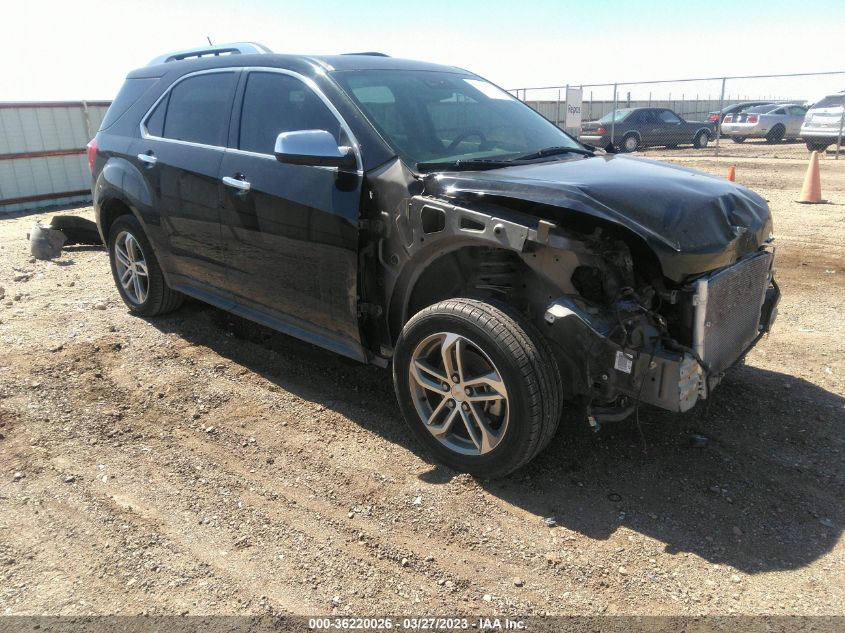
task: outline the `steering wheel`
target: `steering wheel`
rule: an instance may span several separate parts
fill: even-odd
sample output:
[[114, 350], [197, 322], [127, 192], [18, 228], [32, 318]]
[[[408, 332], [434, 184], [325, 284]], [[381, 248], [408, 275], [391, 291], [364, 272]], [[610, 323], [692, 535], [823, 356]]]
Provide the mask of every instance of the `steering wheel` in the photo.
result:
[[485, 135], [479, 130], [475, 129], [471, 129], [461, 133], [450, 143], [446, 149], [449, 151], [453, 150], [462, 142], [468, 138], [473, 137], [477, 137], [480, 139], [482, 147], [488, 143]]

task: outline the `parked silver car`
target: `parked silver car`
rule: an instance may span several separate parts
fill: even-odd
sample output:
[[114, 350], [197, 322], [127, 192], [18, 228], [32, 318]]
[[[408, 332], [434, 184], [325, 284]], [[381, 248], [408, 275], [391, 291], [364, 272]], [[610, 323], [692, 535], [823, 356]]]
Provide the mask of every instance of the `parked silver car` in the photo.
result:
[[734, 142], [741, 143], [747, 138], [765, 138], [767, 142], [777, 142], [790, 138], [794, 139], [799, 137], [806, 112], [806, 108], [798, 104], [771, 104], [748, 108], [738, 113], [726, 115], [722, 124], [722, 135], [731, 137]]
[[843, 123], [843, 108], [845, 108], [845, 90], [825, 97], [816, 103], [807, 111], [805, 119], [801, 128], [801, 137], [806, 143], [809, 151], [823, 151], [829, 146], [837, 143]]

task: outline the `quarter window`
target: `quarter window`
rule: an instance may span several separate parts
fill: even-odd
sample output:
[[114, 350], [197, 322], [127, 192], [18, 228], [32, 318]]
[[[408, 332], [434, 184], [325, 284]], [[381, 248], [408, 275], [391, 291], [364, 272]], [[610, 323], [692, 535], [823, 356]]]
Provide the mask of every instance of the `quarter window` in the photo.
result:
[[239, 149], [264, 154], [273, 154], [277, 136], [283, 132], [306, 130], [324, 130], [330, 132], [339, 142], [341, 138], [340, 122], [317, 95], [306, 85], [296, 78], [278, 73], [254, 72], [249, 75], [245, 89], [240, 119]]
[[154, 126], [159, 125], [159, 111], [166, 100], [166, 114], [164, 115], [162, 136], [169, 139], [192, 142], [215, 146], [225, 146], [232, 98], [237, 75], [233, 72], [196, 75], [181, 81], [172, 88], [168, 97], [153, 113], [147, 123], [147, 129], [151, 134], [155, 134]]

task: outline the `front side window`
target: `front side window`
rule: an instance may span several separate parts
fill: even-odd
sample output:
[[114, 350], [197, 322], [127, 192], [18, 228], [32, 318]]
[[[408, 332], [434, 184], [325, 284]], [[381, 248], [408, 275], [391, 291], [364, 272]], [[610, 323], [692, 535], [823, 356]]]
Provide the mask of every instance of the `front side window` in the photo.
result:
[[265, 154], [273, 154], [277, 135], [283, 132], [306, 130], [324, 130], [330, 132], [341, 143], [341, 126], [338, 120], [313, 90], [296, 78], [284, 74], [267, 72], [251, 72], [247, 79], [240, 116], [240, 130], [238, 149]]
[[162, 130], [161, 136], [169, 139], [222, 147], [226, 145], [229, 117], [233, 93], [237, 77], [234, 72], [204, 74], [189, 77], [174, 86], [166, 99], [166, 109], [162, 123], [158, 119], [161, 106], [154, 111], [147, 122], [147, 128], [150, 133], [155, 134], [153, 127], [161, 126]]
[[577, 142], [539, 114], [506, 92], [479, 78], [458, 73], [433, 71], [383, 70], [337, 71], [332, 75], [391, 146], [400, 154], [417, 164], [444, 161], [496, 159], [504, 160], [551, 147], [567, 147], [584, 150]]

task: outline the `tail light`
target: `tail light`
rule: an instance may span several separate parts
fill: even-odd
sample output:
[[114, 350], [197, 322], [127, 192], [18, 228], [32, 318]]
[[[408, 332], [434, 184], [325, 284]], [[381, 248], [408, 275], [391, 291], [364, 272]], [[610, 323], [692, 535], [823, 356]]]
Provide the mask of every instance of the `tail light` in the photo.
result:
[[752, 124], [756, 124], [760, 118], [756, 115], [749, 115], [747, 118], [747, 122]]
[[733, 118], [734, 117], [730, 114], [729, 114], [725, 116], [724, 121], [725, 123], [729, 123], [732, 122]]
[[96, 138], [94, 138], [86, 145], [87, 151], [87, 156], [89, 169], [93, 175], [94, 164], [96, 159], [97, 151], [97, 145]]
[[601, 135], [603, 135], [607, 133], [607, 132], [606, 128], [602, 127], [600, 127], [596, 130], [596, 134]]
[[718, 122], [719, 118], [719, 114], [714, 113], [714, 114], [709, 115], [709, 121], [714, 122]]

